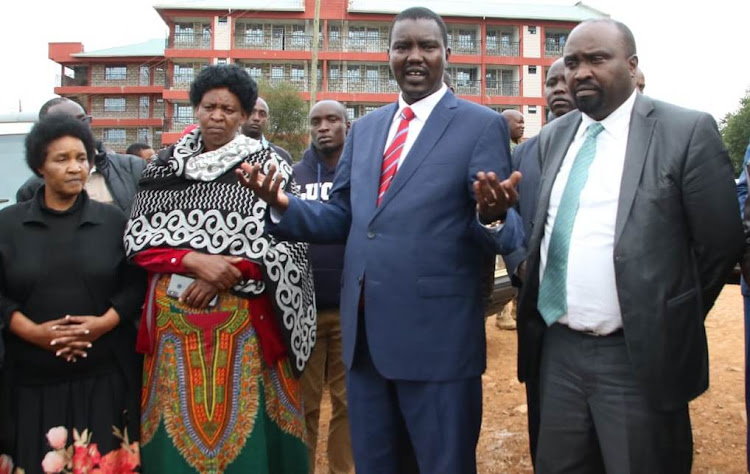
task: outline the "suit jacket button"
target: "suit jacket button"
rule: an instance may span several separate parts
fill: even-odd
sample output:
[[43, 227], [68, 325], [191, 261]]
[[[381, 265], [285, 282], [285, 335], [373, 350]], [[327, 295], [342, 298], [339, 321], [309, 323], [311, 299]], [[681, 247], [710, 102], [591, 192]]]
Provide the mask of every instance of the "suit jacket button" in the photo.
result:
[[376, 234], [374, 233], [376, 232], [370, 231], [367, 232], [367, 236], [370, 240], [371, 239], [375, 238]]

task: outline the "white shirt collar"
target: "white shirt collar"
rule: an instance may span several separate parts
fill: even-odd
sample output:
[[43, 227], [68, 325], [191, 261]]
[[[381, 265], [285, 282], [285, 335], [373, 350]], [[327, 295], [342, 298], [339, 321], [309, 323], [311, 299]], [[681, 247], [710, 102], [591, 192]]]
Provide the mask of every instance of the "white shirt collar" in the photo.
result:
[[411, 104], [407, 104], [403, 98], [403, 93], [399, 94], [398, 107], [396, 117], [400, 117], [401, 111], [407, 107], [410, 107], [417, 119], [424, 123], [428, 118], [432, 111], [448, 90], [446, 85], [443, 83], [440, 89], [430, 95]]
[[[604, 131], [616, 138], [620, 138], [626, 135], [629, 129], [630, 120], [635, 101], [637, 94], [637, 90], [634, 90], [629, 98], [624, 102], [614, 111], [598, 123], [604, 126]], [[582, 122], [577, 133], [577, 137], [583, 136], [589, 125], [597, 121], [582, 112]]]

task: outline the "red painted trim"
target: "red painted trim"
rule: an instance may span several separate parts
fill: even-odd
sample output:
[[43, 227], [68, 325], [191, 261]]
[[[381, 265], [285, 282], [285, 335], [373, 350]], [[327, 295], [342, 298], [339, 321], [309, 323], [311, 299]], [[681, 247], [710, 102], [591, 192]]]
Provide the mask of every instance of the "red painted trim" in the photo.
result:
[[146, 119], [140, 118], [123, 118], [119, 119], [101, 118], [94, 118], [92, 121], [92, 126], [97, 127], [162, 127], [164, 122], [162, 118], [150, 118]]
[[164, 100], [174, 101], [176, 100], [183, 101], [187, 101], [189, 98], [189, 91], [185, 89], [176, 90], [164, 89], [163, 96]]
[[54, 93], [61, 95], [90, 94], [136, 94], [140, 95], [157, 94], [161, 94], [164, 90], [164, 86], [123, 86], [119, 87], [115, 86], [63, 86], [54, 88]]

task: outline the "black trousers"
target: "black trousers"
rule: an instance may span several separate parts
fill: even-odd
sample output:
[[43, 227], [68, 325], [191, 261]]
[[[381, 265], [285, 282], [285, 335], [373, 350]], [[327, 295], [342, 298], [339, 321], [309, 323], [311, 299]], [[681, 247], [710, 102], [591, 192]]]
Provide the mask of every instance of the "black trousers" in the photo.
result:
[[541, 474], [552, 473], [631, 473], [636, 474], [655, 473], [689, 473], [691, 469], [693, 445], [688, 406], [672, 411], [657, 411], [649, 405], [645, 391], [634, 375], [623, 334], [611, 336], [594, 336], [572, 330], [559, 324], [555, 324], [547, 330], [543, 346], [540, 377], [540, 428], [536, 459], [536, 472]]

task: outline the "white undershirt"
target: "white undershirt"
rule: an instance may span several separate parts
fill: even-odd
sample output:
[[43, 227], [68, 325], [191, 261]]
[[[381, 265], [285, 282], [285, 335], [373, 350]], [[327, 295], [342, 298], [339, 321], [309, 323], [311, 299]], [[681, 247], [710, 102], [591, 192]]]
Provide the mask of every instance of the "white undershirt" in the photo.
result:
[[[596, 138], [596, 155], [589, 169], [588, 179], [581, 192], [578, 212], [573, 226], [568, 260], [566, 288], [568, 313], [560, 318], [559, 322], [576, 330], [608, 334], [622, 327], [622, 322], [615, 277], [613, 255], [616, 219], [628, 137], [630, 120], [636, 96], [636, 91], [617, 109], [600, 122], [605, 128]], [[549, 242], [560, 202], [574, 159], [584, 142], [588, 126], [596, 121], [582, 113], [582, 121], [568, 150], [552, 188], [540, 253], [540, 283], [546, 266]]]
[[393, 118], [384, 150], [388, 149], [396, 134], [401, 121], [401, 111], [409, 106], [416, 116], [409, 123], [409, 127], [407, 137], [397, 164], [400, 167], [420, 133], [433, 110], [446, 93], [447, 87], [444, 83], [439, 90], [430, 95], [411, 104], [407, 104], [404, 100], [402, 94], [399, 95], [398, 105], [398, 109]]

